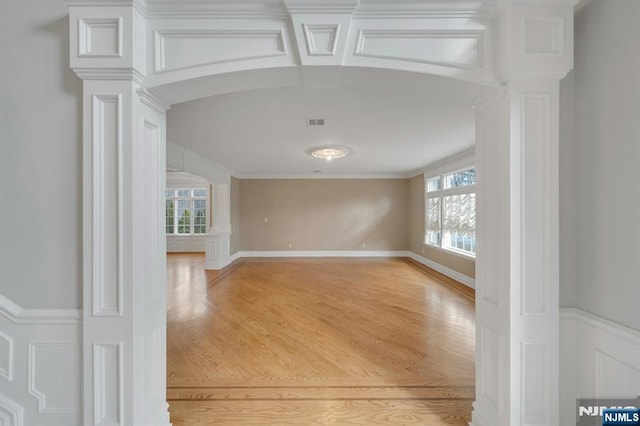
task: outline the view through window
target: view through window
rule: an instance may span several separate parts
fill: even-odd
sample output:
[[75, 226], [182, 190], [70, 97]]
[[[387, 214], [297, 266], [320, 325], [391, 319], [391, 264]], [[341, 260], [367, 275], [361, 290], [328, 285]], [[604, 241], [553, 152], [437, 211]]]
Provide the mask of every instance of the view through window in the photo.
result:
[[207, 188], [168, 188], [166, 191], [166, 204], [165, 208], [166, 224], [166, 235], [184, 235], [203, 234], [207, 232], [206, 216], [207, 192]]

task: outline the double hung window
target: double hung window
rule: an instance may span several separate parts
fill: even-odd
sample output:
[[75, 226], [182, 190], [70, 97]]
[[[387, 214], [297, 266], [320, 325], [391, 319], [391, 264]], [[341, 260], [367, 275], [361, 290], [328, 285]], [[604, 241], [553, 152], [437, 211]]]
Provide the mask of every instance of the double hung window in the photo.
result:
[[425, 243], [455, 252], [475, 257], [476, 245], [475, 211], [476, 199], [475, 187], [476, 179], [475, 168], [471, 167], [464, 169], [425, 178]]

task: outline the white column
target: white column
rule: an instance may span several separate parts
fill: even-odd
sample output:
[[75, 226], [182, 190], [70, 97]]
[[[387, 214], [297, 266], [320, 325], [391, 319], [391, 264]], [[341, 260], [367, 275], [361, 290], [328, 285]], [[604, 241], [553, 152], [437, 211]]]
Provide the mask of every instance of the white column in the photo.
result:
[[549, 3], [516, 1], [504, 7], [502, 19], [503, 69], [507, 83], [501, 95], [476, 107], [476, 160], [478, 176], [478, 244], [476, 280], [476, 398], [472, 418], [473, 426], [559, 425], [559, 382], [558, 213], [559, 80], [572, 68], [573, 4], [568, 2]]
[[134, 39], [134, 34], [143, 34], [144, 20], [133, 6], [112, 7], [72, 7], [70, 15], [71, 39], [71, 66], [83, 80], [83, 352], [83, 425], [170, 425], [166, 401], [166, 275], [163, 224], [165, 161], [165, 106], [140, 89], [144, 68], [144, 43]]
[[230, 247], [231, 226], [230, 221], [230, 183], [213, 183], [213, 194], [211, 194], [213, 201], [213, 220], [210, 231], [206, 237], [206, 249], [205, 269], [214, 270], [218, 270], [226, 266], [231, 262]]

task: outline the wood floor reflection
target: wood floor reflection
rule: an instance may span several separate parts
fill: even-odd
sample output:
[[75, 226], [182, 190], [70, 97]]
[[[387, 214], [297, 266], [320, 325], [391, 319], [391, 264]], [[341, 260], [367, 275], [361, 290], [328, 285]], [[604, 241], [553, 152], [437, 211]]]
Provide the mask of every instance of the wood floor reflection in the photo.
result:
[[199, 254], [169, 254], [168, 259], [168, 394], [172, 423], [176, 426], [196, 425], [357, 424], [374, 425], [381, 424], [468, 425], [474, 393], [474, 361], [475, 333], [473, 300], [439, 281], [437, 275], [427, 273], [403, 259], [309, 259], [245, 259], [220, 272], [204, 272], [204, 256]]

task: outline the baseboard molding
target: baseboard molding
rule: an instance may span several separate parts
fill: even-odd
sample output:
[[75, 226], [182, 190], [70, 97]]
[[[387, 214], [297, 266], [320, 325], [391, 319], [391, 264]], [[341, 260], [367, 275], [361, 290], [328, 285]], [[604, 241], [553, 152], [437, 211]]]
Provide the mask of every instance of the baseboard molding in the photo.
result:
[[560, 370], [561, 374], [560, 407], [561, 424], [576, 424], [575, 402], [577, 398], [636, 398], [640, 392], [640, 331], [622, 325], [580, 309], [572, 308], [560, 308]]
[[409, 251], [410, 252], [405, 252], [406, 256], [430, 268], [435, 270], [440, 273], [471, 288], [475, 289], [475, 279], [472, 278], [453, 270], [429, 259]]
[[316, 257], [400, 257], [409, 258], [471, 288], [475, 290], [475, 280], [472, 278], [444, 266], [429, 259], [409, 251], [367, 251], [363, 250], [345, 251], [334, 251], [331, 250], [327, 251], [243, 251], [237, 252], [230, 257], [229, 264], [238, 259], [245, 258], [257, 258], [262, 257], [269, 258]]
[[341, 251], [336, 251], [242, 251], [234, 254], [242, 258], [253, 257], [284, 257], [282, 258], [291, 257], [406, 257], [408, 252], [404, 251]]
[[0, 294], [0, 314], [16, 324], [77, 324], [81, 322], [82, 316], [82, 310], [74, 309], [25, 309]]

